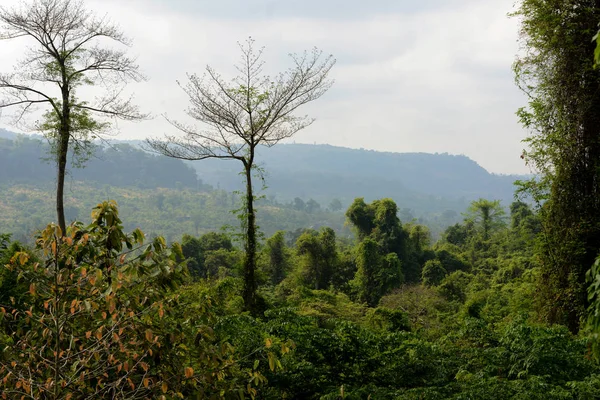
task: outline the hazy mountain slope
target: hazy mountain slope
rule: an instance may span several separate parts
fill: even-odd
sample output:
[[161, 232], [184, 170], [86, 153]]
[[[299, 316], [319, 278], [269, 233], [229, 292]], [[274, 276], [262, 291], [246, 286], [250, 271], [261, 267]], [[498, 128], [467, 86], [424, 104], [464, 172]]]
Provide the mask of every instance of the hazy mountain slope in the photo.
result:
[[0, 138], [5, 139], [13, 140], [14, 139], [17, 137], [17, 134], [0, 128]]
[[[182, 187], [197, 188], [202, 185], [197, 179], [196, 173], [192, 168], [181, 161], [153, 155], [126, 144], [119, 144], [109, 148], [97, 148], [94, 155], [85, 163], [85, 168], [70, 168], [67, 180], [76, 181], [84, 181], [123, 187], [154, 188], [158, 187], [171, 188]], [[47, 142], [38, 139], [24, 136], [17, 136], [14, 140], [0, 139], [0, 183], [12, 182], [17, 183], [43, 184], [54, 181], [56, 173], [53, 163], [46, 161], [49, 157]]]
[[[306, 199], [313, 198], [325, 204], [337, 197], [346, 205], [355, 197], [364, 197], [368, 199], [391, 197], [397, 201], [400, 207], [410, 208], [419, 212], [441, 211], [445, 209], [464, 209], [464, 205], [472, 200], [480, 198], [501, 199], [506, 206], [512, 199], [514, 190], [513, 182], [520, 177], [493, 175], [467, 157], [444, 154], [409, 153], [389, 153], [350, 149], [325, 145], [287, 144], [268, 148], [261, 148], [258, 159], [266, 174], [267, 193], [285, 201], [298, 197]], [[228, 190], [241, 189], [240, 167], [237, 162], [218, 160], [205, 160], [192, 163], [201, 179], [208, 184]]]
[[[260, 148], [257, 159], [264, 172], [268, 189], [263, 193], [270, 199], [287, 204], [296, 197], [306, 200], [313, 198], [325, 208], [334, 197], [340, 199], [345, 208], [357, 197], [364, 197], [369, 200], [385, 197], [392, 197], [401, 209], [411, 209], [416, 216], [441, 213], [446, 210], [464, 211], [471, 200], [481, 198], [500, 199], [506, 207], [513, 199], [513, 182], [522, 177], [491, 174], [468, 157], [443, 154], [377, 152], [322, 145], [283, 144], [270, 148]], [[209, 160], [191, 162], [198, 176], [180, 161], [147, 154], [131, 146], [140, 146], [140, 141], [115, 142], [114, 148], [103, 148], [89, 161], [85, 169], [72, 169], [71, 178], [119, 186], [154, 187], [177, 187], [201, 187], [205, 184], [228, 191], [243, 189], [239, 161]], [[45, 181], [54, 177], [53, 167], [39, 159], [46, 156], [45, 143], [0, 130], [0, 137], [14, 137], [14, 141], [0, 141], [0, 182], [8, 180], [33, 182], [37, 179]]]

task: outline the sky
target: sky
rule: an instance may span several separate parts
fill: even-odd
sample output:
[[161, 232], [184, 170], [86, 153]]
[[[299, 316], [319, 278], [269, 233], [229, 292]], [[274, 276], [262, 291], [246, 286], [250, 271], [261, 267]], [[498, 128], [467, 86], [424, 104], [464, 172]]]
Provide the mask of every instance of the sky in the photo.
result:
[[[258, 46], [265, 46], [266, 71], [273, 74], [290, 67], [289, 54], [317, 47], [338, 60], [330, 74], [336, 83], [323, 97], [305, 106], [299, 113], [316, 118], [316, 122], [296, 135], [290, 142], [326, 144], [391, 152], [416, 152], [464, 154], [491, 172], [506, 174], [530, 172], [520, 157], [527, 132], [520, 127], [515, 111], [526, 104], [526, 98], [515, 86], [511, 67], [518, 49], [518, 21], [506, 15], [515, 9], [513, 0], [217, 0], [86, 0], [87, 7], [102, 15], [107, 14], [134, 42], [128, 53], [135, 56], [148, 81], [128, 85], [140, 109], [155, 116], [152, 120], [135, 123], [118, 123], [119, 139], [140, 139], [178, 133], [162, 118], [163, 114], [186, 123], [194, 123], [184, 112], [188, 104], [186, 94], [177, 86], [177, 80], [185, 84], [188, 73], [202, 74], [207, 64], [213, 67], [225, 77], [233, 77], [239, 54], [237, 43], [251, 36]], [[0, 72], [10, 72], [23, 52], [25, 42], [20, 40], [0, 42]], [[0, 126], [14, 131], [8, 114], [4, 112], [0, 119]], [[3, 7], [16, 4], [21, 0], [0, 0]]]

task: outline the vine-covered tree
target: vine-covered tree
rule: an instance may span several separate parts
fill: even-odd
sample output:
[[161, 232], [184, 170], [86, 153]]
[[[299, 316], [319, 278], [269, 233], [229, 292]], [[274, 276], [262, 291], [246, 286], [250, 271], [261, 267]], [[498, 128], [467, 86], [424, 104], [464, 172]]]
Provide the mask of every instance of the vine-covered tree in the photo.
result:
[[[56, 210], [59, 226], [64, 234], [66, 229], [63, 199], [64, 182], [68, 154], [71, 149], [84, 160], [90, 151], [90, 140], [109, 129], [111, 119], [138, 120], [145, 117], [132, 102], [131, 98], [122, 96], [123, 85], [129, 81], [139, 81], [143, 78], [134, 59], [127, 56], [124, 50], [104, 46], [107, 40], [126, 46], [130, 45], [130, 41], [117, 26], [113, 25], [106, 17], [98, 17], [84, 7], [83, 2], [78, 0], [32, 0], [22, 2], [19, 7], [11, 8], [0, 6], [0, 39], [20, 40], [29, 48], [11, 74], [0, 74], [0, 91], [5, 95], [0, 100], [0, 110], [10, 107], [15, 107], [14, 123], [19, 126], [26, 114], [43, 105], [45, 112], [41, 121], [34, 124], [32, 129], [45, 133], [52, 144], [57, 166]], [[85, 101], [77, 98], [77, 89], [84, 86], [93, 86], [102, 88], [104, 92], [93, 101]]]
[[395, 253], [390, 253], [383, 256], [381, 246], [369, 236], [358, 245], [356, 259], [358, 268], [352, 283], [354, 287], [359, 301], [367, 303], [371, 307], [376, 306], [381, 298], [393, 288], [398, 288], [403, 282], [403, 277], [400, 261]]
[[339, 263], [339, 258], [336, 245], [336, 238], [335, 231], [325, 226], [318, 234], [313, 231], [308, 231], [302, 234], [296, 242], [296, 246], [302, 268], [303, 269], [304, 281], [311, 285], [316, 290], [323, 289], [327, 289], [330, 285]]
[[275, 285], [279, 284], [285, 277], [288, 267], [289, 261], [289, 257], [285, 243], [285, 231], [278, 231], [266, 241], [266, 249], [268, 257], [269, 269], [271, 280], [271, 282]]
[[522, 0], [516, 13], [521, 21], [521, 43], [524, 50], [515, 63], [516, 80], [529, 97], [529, 106], [518, 111], [521, 121], [531, 133], [527, 141], [529, 148], [524, 155], [527, 162], [542, 179], [530, 182], [526, 186], [541, 205], [545, 233], [540, 255], [543, 270], [540, 295], [542, 316], [548, 321], [567, 324], [572, 331], [577, 331], [586, 305], [585, 274], [592, 265], [600, 247], [600, 111], [600, 71], [593, 68], [594, 44], [591, 40], [600, 20], [600, 3], [589, 0], [558, 0], [552, 1]]
[[[365, 203], [363, 198], [356, 198], [345, 213], [348, 220], [355, 228], [360, 242], [368, 238], [374, 240], [378, 245], [379, 250], [383, 255], [394, 253], [402, 264], [403, 272], [407, 282], [417, 282], [420, 278], [421, 273], [418, 261], [419, 255], [415, 252], [421, 250], [422, 245], [412, 241], [408, 233], [402, 225], [398, 217], [398, 207], [392, 199], [387, 198], [376, 200], [369, 204]], [[418, 242], [423, 240], [420, 234], [413, 238]]]
[[253, 39], [249, 39], [245, 44], [240, 44], [242, 56], [237, 68], [239, 75], [231, 81], [226, 80], [208, 65], [204, 76], [190, 75], [188, 84], [182, 87], [190, 99], [189, 116], [201, 123], [203, 127], [195, 127], [180, 122], [169, 120], [174, 127], [185, 133], [185, 137], [169, 136], [164, 139], [148, 139], [149, 146], [157, 152], [170, 157], [188, 160], [202, 160], [211, 158], [236, 160], [242, 163], [246, 186], [242, 221], [245, 246], [243, 299], [246, 309], [254, 311], [256, 302], [256, 281], [255, 277], [257, 245], [256, 213], [254, 203], [253, 173], [256, 167], [256, 150], [259, 145], [270, 147], [304, 129], [314, 121], [306, 116], [296, 116], [296, 111], [305, 104], [321, 97], [334, 83], [327, 76], [336, 61], [330, 56], [322, 58], [322, 52], [316, 49], [299, 55], [291, 55], [293, 64], [290, 69], [274, 77], [263, 75], [262, 49], [256, 52]]

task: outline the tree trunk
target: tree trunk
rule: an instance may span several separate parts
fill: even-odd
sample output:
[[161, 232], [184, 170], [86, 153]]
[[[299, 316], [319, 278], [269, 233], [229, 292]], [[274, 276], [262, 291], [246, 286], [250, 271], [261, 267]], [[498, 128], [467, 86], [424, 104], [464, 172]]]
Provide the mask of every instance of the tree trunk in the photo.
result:
[[57, 117], [60, 122], [57, 150], [57, 182], [56, 205], [58, 223], [64, 237], [66, 234], [66, 225], [64, 209], [64, 185], [68, 151], [70, 136], [70, 97], [69, 82], [67, 76], [67, 69], [64, 60], [59, 60], [59, 65], [61, 69], [62, 81], [60, 85], [61, 90], [62, 104], [61, 114]]
[[252, 313], [256, 312], [256, 283], [255, 279], [256, 255], [256, 231], [255, 214], [253, 204], [252, 169], [252, 157], [249, 162], [247, 161], [244, 162], [246, 182], [246, 235], [245, 248], [244, 271], [244, 287], [243, 292], [244, 308]]
[[64, 185], [66, 170], [67, 159], [69, 140], [69, 131], [68, 122], [62, 122], [59, 134], [57, 150], [57, 179], [56, 206], [58, 223], [63, 235], [66, 235], [66, 225], [64, 209]]

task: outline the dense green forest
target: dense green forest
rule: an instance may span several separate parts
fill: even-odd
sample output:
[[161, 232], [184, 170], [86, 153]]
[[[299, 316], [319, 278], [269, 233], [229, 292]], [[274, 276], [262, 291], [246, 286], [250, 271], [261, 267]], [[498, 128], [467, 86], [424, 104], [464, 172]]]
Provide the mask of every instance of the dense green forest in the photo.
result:
[[[0, 302], [0, 397], [7, 399], [458, 399], [600, 399], [600, 110], [600, 43], [598, 2], [521, 0], [516, 6], [523, 49], [513, 67], [517, 83], [530, 102], [516, 113], [529, 133], [522, 159], [539, 174], [519, 181], [513, 198], [512, 177], [491, 175], [464, 156], [381, 153], [324, 146], [278, 144], [314, 122], [295, 110], [325, 94], [333, 84], [328, 75], [336, 60], [317, 49], [292, 58], [292, 68], [272, 78], [262, 76], [262, 55], [251, 38], [240, 44], [239, 76], [230, 82], [209, 66], [203, 79], [191, 74], [181, 87], [190, 100], [189, 117], [209, 128], [200, 130], [180, 121], [168, 121], [185, 135], [147, 139], [144, 150], [126, 143], [100, 144], [96, 139], [117, 120], [138, 121], [148, 117], [111, 85], [144, 80], [132, 58], [96, 39], [129, 44], [120, 29], [71, 0], [28, 0], [21, 9], [0, 8], [0, 33], [5, 39], [34, 38], [24, 61], [28, 68], [0, 78], [0, 110], [20, 105], [23, 119], [32, 105], [45, 104], [47, 111], [36, 124], [44, 139], [0, 132]], [[99, 104], [78, 97], [82, 85], [109, 90]], [[55, 98], [34, 85], [40, 81], [59, 89]], [[273, 189], [262, 192], [262, 177]]]
[[[126, 330], [123, 338], [87, 337], [89, 332], [129, 325], [118, 316], [108, 325], [101, 315], [112, 306], [81, 297], [81, 278], [72, 282], [65, 299], [76, 299], [75, 308], [64, 309], [69, 332], [87, 346], [107, 349], [98, 361], [77, 355], [88, 363], [101, 361], [115, 350], [115, 366], [135, 362], [130, 353], [155, 349], [162, 357], [145, 357], [149, 371], [172, 371], [159, 382], [186, 397], [199, 390], [209, 393], [255, 393], [258, 398], [482, 398], [595, 398], [600, 395], [600, 367], [588, 356], [587, 337], [570, 333], [566, 327], [538, 323], [536, 294], [541, 268], [533, 253], [542, 230], [540, 219], [526, 203], [514, 202], [506, 216], [496, 202], [481, 200], [473, 203], [464, 222], [447, 229], [442, 240], [432, 244], [426, 226], [399, 222], [396, 204], [388, 198], [367, 203], [357, 198], [345, 214], [355, 233], [355, 240], [341, 240], [331, 228], [309, 229], [292, 238], [281, 231], [269, 236], [260, 248], [259, 273], [261, 312], [256, 316], [243, 312], [241, 261], [243, 254], [227, 233], [190, 234], [169, 251], [160, 241], [122, 258], [119, 247], [110, 249], [107, 235], [117, 232], [124, 245], [143, 241], [140, 231], [126, 236], [113, 204], [98, 204], [91, 225], [78, 224], [70, 231], [74, 239], [61, 243], [60, 262], [67, 262], [69, 256], [80, 260], [74, 274], [95, 274], [95, 265], [107, 256], [142, 278], [139, 282], [123, 271], [113, 277], [122, 287], [113, 291], [120, 300], [111, 313], [151, 313], [140, 321], [145, 327], [139, 334]], [[40, 276], [34, 265], [55, 257], [27, 249], [4, 236], [2, 261], [9, 266], [2, 274], [2, 304], [11, 304], [2, 340], [6, 343], [40, 345], [42, 325], [35, 320], [54, 316], [38, 304], [50, 292], [49, 277]], [[129, 305], [119, 302], [148, 286], [153, 287], [152, 304]], [[37, 246], [53, 246], [52, 232], [40, 232]], [[41, 361], [32, 346], [22, 367]], [[86, 302], [90, 302], [96, 320], [84, 325]], [[117, 352], [120, 340], [145, 343]], [[144, 379], [144, 368], [137, 365], [130, 379]], [[107, 281], [84, 282], [99, 288], [111, 287]], [[160, 347], [143, 335], [169, 340]], [[18, 315], [33, 310], [34, 318], [23, 320]], [[159, 307], [164, 307], [165, 317], [157, 315]], [[184, 270], [174, 268], [184, 259]], [[163, 265], [155, 274], [151, 269]], [[92, 244], [94, 252], [85, 249]]]

